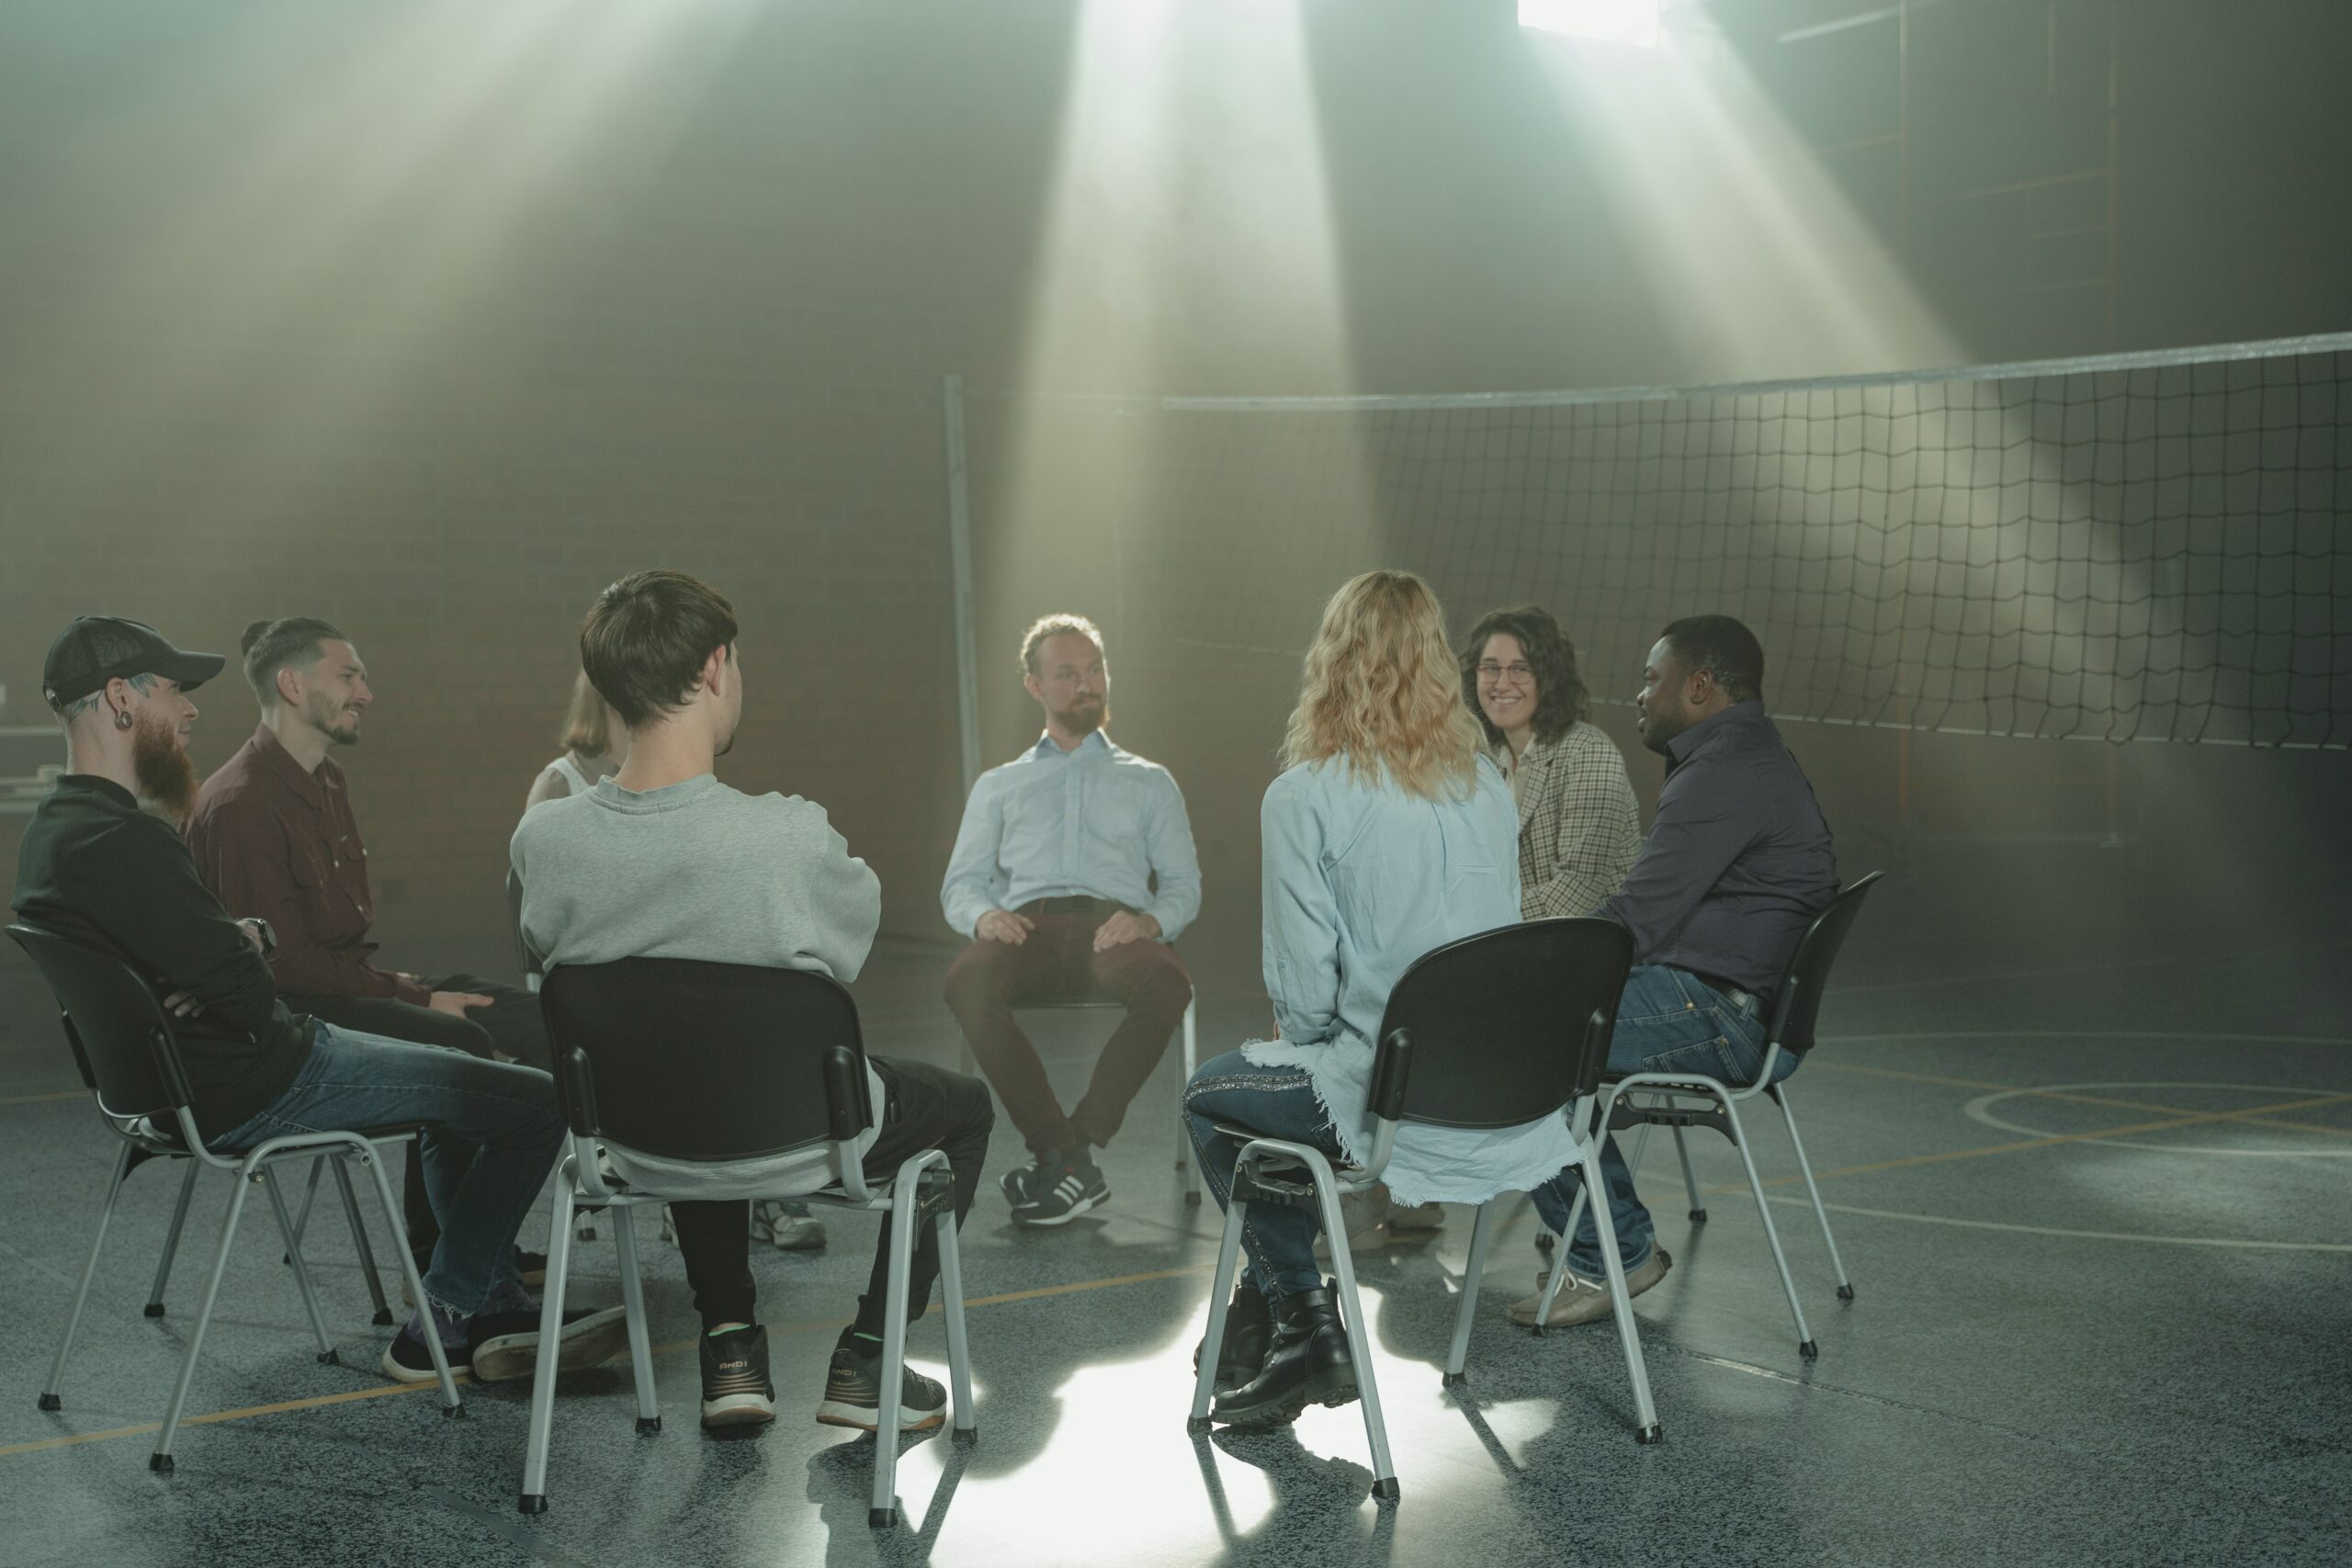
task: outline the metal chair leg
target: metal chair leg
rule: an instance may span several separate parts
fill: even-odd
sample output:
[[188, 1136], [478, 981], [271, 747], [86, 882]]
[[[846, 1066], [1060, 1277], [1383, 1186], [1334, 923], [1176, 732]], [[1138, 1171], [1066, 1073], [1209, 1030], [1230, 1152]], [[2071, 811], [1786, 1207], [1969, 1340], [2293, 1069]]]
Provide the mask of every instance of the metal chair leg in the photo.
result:
[[869, 1507], [869, 1528], [892, 1528], [899, 1523], [900, 1512], [895, 1492], [895, 1472], [900, 1437], [908, 1313], [913, 1246], [918, 1216], [918, 1190], [923, 1157], [918, 1154], [901, 1165], [893, 1182], [891, 1214], [892, 1230], [884, 1336], [879, 1371], [881, 1384], [876, 1412], [875, 1477]]
[[1327, 1234], [1362, 1404], [1374, 1470], [1373, 1496], [1383, 1501], [1396, 1502], [1401, 1493], [1390, 1452], [1370, 1350], [1370, 1331], [1362, 1306], [1336, 1181], [1327, 1162], [1317, 1154], [1310, 1167]]
[[164, 1316], [164, 1292], [169, 1278], [191, 1201], [199, 1162], [192, 1157], [182, 1161], [186, 1168], [148, 1301], [143, 1310], [147, 1318]]
[[523, 1480], [517, 1506], [524, 1514], [544, 1513], [547, 1508], [546, 1483], [558, 1356], [546, 1354], [546, 1348], [560, 1344], [561, 1316], [571, 1247], [576, 1156], [567, 1155], [558, 1168], [548, 1258], [543, 1291], [540, 1328], [541, 1352], [534, 1370]]
[[301, 1201], [288, 1235], [288, 1250], [280, 1262], [291, 1267], [292, 1252], [307, 1235], [307, 1228], [324, 1166], [328, 1163], [329, 1156], [317, 1156], [311, 1161]]
[[319, 1348], [317, 1359], [323, 1364], [338, 1364], [339, 1358], [326, 1331], [306, 1261], [292, 1227], [290, 1217], [273, 1168], [265, 1164], [257, 1173], [277, 1220], [282, 1234], [287, 1239], [288, 1252], [300, 1294]]
[[618, 1204], [611, 1208], [638, 1409], [636, 1430], [641, 1434], [660, 1431], [661, 1419], [634, 1230], [633, 1205]]
[[[424, 1340], [444, 1398], [443, 1416], [460, 1418], [465, 1411], [437, 1333], [433, 1328], [421, 1271], [404, 1240], [395, 1249], [401, 1273], [428, 1330]], [[403, 1236], [403, 1213], [386, 1172], [386, 1161], [378, 1149], [371, 1147], [354, 1153], [369, 1172], [391, 1235]]]
[[977, 1441], [978, 1427], [970, 1378], [969, 1356], [960, 1263], [960, 1247], [954, 1212], [950, 1208], [933, 1218], [934, 1240], [938, 1257], [954, 1404], [954, 1441], [966, 1446]]
[[89, 1295], [98, 1258], [134, 1150], [128, 1142], [122, 1144], [109, 1176], [98, 1220], [67, 1323], [62, 1335], [47, 1380], [36, 1404], [43, 1412], [62, 1409], [60, 1392], [62, 1372]]
[[[1569, 1272], [1566, 1261], [1579, 1221], [1589, 1199], [1590, 1184], [1589, 1177], [1579, 1181], [1577, 1193], [1572, 1203], [1559, 1244], [1555, 1250], [1538, 1306], [1533, 1332], [1542, 1337], [1555, 1301]], [[1597, 1211], [1605, 1210], [1606, 1204], [1595, 1205]]]
[[1679, 1126], [1671, 1129], [1686, 1187], [1689, 1207], [1689, 1218], [1692, 1224], [1705, 1224], [1707, 1213], [1700, 1194], [1683, 1129]]
[[237, 1175], [213, 1264], [197, 1318], [189, 1337], [150, 1462], [151, 1470], [167, 1473], [175, 1468], [171, 1449], [185, 1406], [194, 1371], [224, 1276], [233, 1239], [249, 1188], [260, 1176], [241, 1170]]
[[373, 1324], [378, 1326], [391, 1326], [395, 1320], [382, 1287], [375, 1258], [356, 1199], [344, 1157], [336, 1157], [330, 1160], [346, 1219], [355, 1245], [360, 1268], [374, 1306]]
[[1188, 1422], [1188, 1431], [1196, 1434], [1207, 1431], [1211, 1426], [1210, 1412], [1215, 1391], [1216, 1366], [1221, 1352], [1249, 1203], [1235, 1198], [1227, 1202], [1213, 1280], [1209, 1314], [1196, 1377], [1193, 1404]]
[[1817, 1348], [1809, 1332], [1770, 1210], [1736, 1110], [1729, 1096], [1718, 1090], [1714, 1097], [1725, 1111], [1733, 1142], [1746, 1169], [1762, 1225], [1797, 1326], [1801, 1356], [1809, 1359], [1817, 1356]]
[[1442, 1380], [1443, 1386], [1453, 1386], [1464, 1382], [1467, 1348], [1478, 1298], [1493, 1218], [1494, 1200], [1490, 1199], [1477, 1209], [1445, 1373]]
[[[1637, 1422], [1636, 1441], [1645, 1445], [1659, 1441], [1663, 1431], [1656, 1412], [1617, 1241], [1608, 1204], [1596, 1202], [1593, 1208], [1615, 1321], [1634, 1396]], [[1598, 1151], [1588, 1146], [1582, 1167], [1588, 1190], [1602, 1180]]]
[[1775, 1085], [1767, 1090], [1781, 1110], [1805, 1184], [1816, 1214], [1838, 1280], [1837, 1294], [1840, 1300], [1853, 1301], [1855, 1292], [1842, 1263], [1811, 1166], [1796, 1125], [1784, 1085]]
[[1176, 1168], [1187, 1171], [1183, 1201], [1189, 1207], [1197, 1207], [1203, 1200], [1203, 1187], [1197, 1161], [1190, 1145], [1189, 1129], [1181, 1108], [1182, 1085], [1189, 1085], [1198, 1067], [1196, 1002], [1188, 1001], [1182, 1021], [1183, 1080], [1180, 1086], [1179, 1134], [1176, 1157]]

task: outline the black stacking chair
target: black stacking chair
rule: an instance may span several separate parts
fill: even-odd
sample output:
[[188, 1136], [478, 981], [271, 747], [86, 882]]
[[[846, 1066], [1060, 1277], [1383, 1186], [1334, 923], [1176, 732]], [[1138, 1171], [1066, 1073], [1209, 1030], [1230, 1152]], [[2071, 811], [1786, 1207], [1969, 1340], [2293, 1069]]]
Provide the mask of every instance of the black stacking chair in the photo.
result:
[[[1605, 1082], [1600, 1116], [1611, 1133], [1638, 1126], [1643, 1130], [1628, 1164], [1636, 1168], [1651, 1126], [1668, 1126], [1675, 1138], [1693, 1223], [1707, 1219], [1684, 1139], [1685, 1128], [1707, 1127], [1725, 1136], [1739, 1153], [1795, 1324], [1802, 1358], [1817, 1356], [1739, 1117], [1736, 1105], [1761, 1093], [1780, 1107], [1837, 1276], [1838, 1299], [1854, 1299], [1792, 1110], [1786, 1083], [1774, 1078], [1783, 1054], [1802, 1059], [1815, 1043], [1815, 1024], [1833, 964], [1871, 889], [1883, 874], [1872, 872], [1838, 895], [1807, 930], [1773, 995], [1766, 1054], [1756, 1081], [1737, 1086], [1701, 1075], [1634, 1074], [1610, 1077]], [[1565, 1278], [1555, 1261], [1537, 1318], [1542, 1322]], [[1572, 1235], [1590, 1186], [1579, 1191], [1567, 1223]], [[1635, 1095], [1647, 1095], [1651, 1103], [1637, 1103]]]
[[[1219, 1130], [1245, 1142], [1236, 1165], [1192, 1413], [1192, 1430], [1205, 1430], [1246, 1213], [1251, 1201], [1283, 1202], [1317, 1212], [1329, 1244], [1373, 1458], [1375, 1496], [1394, 1500], [1400, 1493], [1390, 1454], [1340, 1199], [1381, 1181], [1401, 1122], [1496, 1131], [1565, 1113], [1581, 1146], [1579, 1162], [1588, 1182], [1599, 1181], [1599, 1146], [1591, 1135], [1598, 1089], [1632, 954], [1631, 935], [1614, 921], [1546, 918], [1450, 942], [1424, 955], [1399, 979], [1385, 1010], [1360, 1144], [1370, 1156], [1363, 1165], [1338, 1168], [1312, 1145], [1258, 1136], [1245, 1126]], [[1661, 1434], [1605, 1204], [1599, 1213], [1617, 1325], [1635, 1401], [1637, 1441], [1655, 1442]], [[1461, 1383], [1498, 1192], [1479, 1206], [1444, 1382]]]
[[[374, 1284], [374, 1267], [344, 1165], [355, 1160], [370, 1170], [392, 1235], [403, 1235], [401, 1216], [375, 1145], [414, 1137], [415, 1124], [302, 1134], [268, 1139], [240, 1155], [217, 1155], [205, 1146], [189, 1108], [191, 1098], [171, 1023], [150, 987], [120, 957], [28, 922], [8, 927], [8, 932], [41, 972], [60, 1005], [68, 1042], [105, 1122], [121, 1143], [73, 1309], [39, 1404], [46, 1411], [62, 1408], [59, 1385], [124, 1179], [136, 1165], [153, 1157], [189, 1162], [146, 1314], [163, 1315], [161, 1297], [199, 1165], [235, 1174], [234, 1187], [212, 1269], [150, 1463], [156, 1472], [174, 1469], [172, 1450], [203, 1339], [216, 1303], [247, 1194], [256, 1183], [267, 1192], [322, 1362], [337, 1362], [277, 1178], [276, 1167], [289, 1160], [328, 1158], [334, 1165], [365, 1270]], [[462, 1404], [436, 1337], [430, 1346], [447, 1415], [462, 1415]], [[413, 1299], [424, 1300], [421, 1279], [405, 1246], [394, 1246]], [[379, 1284], [374, 1291], [379, 1322], [390, 1319]]]
[[[639, 1434], [661, 1430], [631, 1212], [671, 1196], [615, 1180], [599, 1171], [597, 1145], [611, 1144], [650, 1156], [722, 1165], [802, 1150], [829, 1150], [832, 1179], [823, 1189], [797, 1195], [810, 1203], [889, 1214], [892, 1225], [882, 1385], [894, 1393], [903, 1374], [907, 1309], [917, 1225], [928, 1220], [936, 1229], [957, 1443], [977, 1441], [951, 1175], [946, 1154], [934, 1148], [909, 1156], [888, 1182], [866, 1179], [855, 1140], [875, 1122], [855, 1005], [844, 987], [821, 973], [639, 956], [595, 965], [557, 965], [540, 989], [571, 1143], [559, 1167], [541, 1332], [560, 1325], [576, 1204], [604, 1204], [613, 1217], [629, 1330]], [[535, 1378], [520, 1510], [543, 1513], [555, 1372], [544, 1358]], [[897, 1433], [878, 1432], [869, 1523], [896, 1526]], [[738, 1197], [778, 1196], [769, 1189], [747, 1187]]]

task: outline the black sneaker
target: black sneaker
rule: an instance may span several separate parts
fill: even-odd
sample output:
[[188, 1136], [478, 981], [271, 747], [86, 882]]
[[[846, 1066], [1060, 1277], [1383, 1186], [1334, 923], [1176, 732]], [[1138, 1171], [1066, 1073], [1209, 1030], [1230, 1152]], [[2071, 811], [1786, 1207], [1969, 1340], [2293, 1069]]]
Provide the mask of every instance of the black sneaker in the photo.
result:
[[1014, 1205], [1012, 1217], [1016, 1224], [1027, 1227], [1058, 1226], [1102, 1203], [1111, 1195], [1103, 1172], [1081, 1150], [1058, 1160], [1054, 1167], [1046, 1168], [1042, 1159], [1027, 1185], [1028, 1200]]
[[[870, 1354], [838, 1346], [831, 1356], [825, 1395], [815, 1418], [821, 1424], [878, 1432], [881, 1397], [881, 1357], [878, 1348]], [[899, 1402], [898, 1420], [900, 1430], [924, 1431], [939, 1427], [945, 1418], [947, 1398], [943, 1385], [909, 1369], [904, 1370]]]
[[[411, 1383], [430, 1382], [437, 1378], [426, 1345], [416, 1333], [413, 1319], [390, 1343], [380, 1363], [382, 1373], [397, 1382]], [[470, 1369], [471, 1347], [469, 1343], [444, 1347], [444, 1354], [453, 1376], [465, 1376]]]
[[714, 1335], [706, 1333], [700, 1340], [701, 1386], [701, 1425], [707, 1428], [763, 1424], [775, 1419], [775, 1393], [770, 1373], [767, 1339], [763, 1326], [754, 1325]]
[[527, 1251], [518, 1246], [514, 1248], [514, 1258], [520, 1282], [524, 1286], [536, 1289], [544, 1285], [548, 1262], [548, 1254]]
[[[516, 1381], [533, 1375], [539, 1352], [539, 1314], [536, 1312], [479, 1313], [471, 1321], [469, 1360], [476, 1382]], [[628, 1347], [626, 1307], [616, 1305], [602, 1309], [568, 1309], [560, 1334], [558, 1371], [571, 1371], [604, 1363]]]

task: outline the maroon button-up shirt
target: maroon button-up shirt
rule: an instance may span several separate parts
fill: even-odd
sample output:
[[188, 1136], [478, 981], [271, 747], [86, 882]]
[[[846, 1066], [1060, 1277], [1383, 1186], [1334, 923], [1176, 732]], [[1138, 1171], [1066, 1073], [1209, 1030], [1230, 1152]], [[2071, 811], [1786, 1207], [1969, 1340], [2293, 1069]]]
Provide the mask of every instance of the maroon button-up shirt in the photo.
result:
[[204, 784], [186, 829], [187, 840], [204, 881], [232, 915], [266, 917], [279, 939], [271, 964], [280, 991], [296, 996], [389, 996], [418, 1005], [429, 1004], [429, 990], [368, 962], [378, 945], [367, 940], [373, 917], [366, 855], [340, 768], [331, 760], [306, 773], [265, 726]]

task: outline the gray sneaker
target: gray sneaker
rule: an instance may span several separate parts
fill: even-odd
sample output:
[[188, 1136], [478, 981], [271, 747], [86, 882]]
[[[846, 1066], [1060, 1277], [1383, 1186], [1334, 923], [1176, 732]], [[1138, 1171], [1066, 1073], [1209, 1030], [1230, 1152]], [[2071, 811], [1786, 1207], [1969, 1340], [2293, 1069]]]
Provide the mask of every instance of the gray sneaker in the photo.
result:
[[[1541, 1320], [1540, 1326], [1549, 1328], [1578, 1325], [1611, 1316], [1612, 1310], [1606, 1279], [1589, 1279], [1559, 1264], [1565, 1277], [1549, 1314]], [[1626, 1272], [1628, 1298], [1641, 1294], [1662, 1280], [1672, 1266], [1670, 1258], [1664, 1247], [1655, 1247], [1651, 1255], [1641, 1266]], [[1540, 1270], [1535, 1279], [1535, 1294], [1512, 1303], [1507, 1311], [1511, 1323], [1536, 1327], [1547, 1276]]]
[[752, 1204], [752, 1233], [754, 1237], [771, 1241], [777, 1249], [796, 1251], [823, 1249], [828, 1239], [824, 1224], [810, 1214], [807, 1203], [779, 1200], [761, 1200]]

